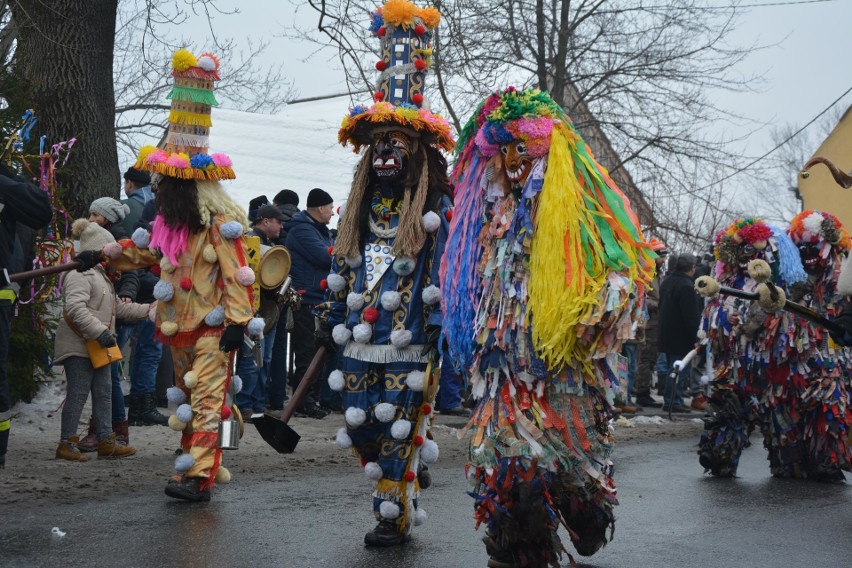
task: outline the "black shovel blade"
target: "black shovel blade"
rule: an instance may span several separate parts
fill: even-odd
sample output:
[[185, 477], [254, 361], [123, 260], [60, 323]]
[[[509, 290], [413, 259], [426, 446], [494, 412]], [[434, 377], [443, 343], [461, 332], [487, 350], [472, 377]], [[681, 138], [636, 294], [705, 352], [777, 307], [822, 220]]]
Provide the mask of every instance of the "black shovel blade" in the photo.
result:
[[300, 435], [285, 423], [280, 420], [268, 415], [262, 415], [264, 416], [252, 419], [252, 422], [256, 427], [263, 440], [276, 450], [278, 453], [285, 454], [293, 453], [300, 439]]

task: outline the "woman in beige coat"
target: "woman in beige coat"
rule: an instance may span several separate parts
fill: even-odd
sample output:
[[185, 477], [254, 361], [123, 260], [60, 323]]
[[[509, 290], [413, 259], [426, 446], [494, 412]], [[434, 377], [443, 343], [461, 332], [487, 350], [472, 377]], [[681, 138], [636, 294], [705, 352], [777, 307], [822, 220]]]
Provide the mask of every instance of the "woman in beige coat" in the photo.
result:
[[[92, 414], [98, 438], [98, 458], [119, 458], [135, 454], [134, 448], [116, 443], [111, 420], [111, 377], [109, 365], [95, 369], [92, 365], [84, 340], [97, 340], [102, 347], [116, 346], [115, 319], [129, 321], [146, 318], [153, 306], [118, 302], [112, 281], [120, 275], [108, 273], [101, 264], [87, 271], [66, 273], [62, 287], [63, 311], [56, 334], [54, 363], [64, 365], [67, 389], [65, 404], [62, 411], [60, 443], [55, 458], [73, 461], [87, 461], [77, 447], [77, 428], [88, 394], [92, 392]], [[72, 225], [72, 234], [80, 239], [80, 251], [101, 250], [106, 244], [116, 242], [109, 231], [84, 219], [79, 219]]]

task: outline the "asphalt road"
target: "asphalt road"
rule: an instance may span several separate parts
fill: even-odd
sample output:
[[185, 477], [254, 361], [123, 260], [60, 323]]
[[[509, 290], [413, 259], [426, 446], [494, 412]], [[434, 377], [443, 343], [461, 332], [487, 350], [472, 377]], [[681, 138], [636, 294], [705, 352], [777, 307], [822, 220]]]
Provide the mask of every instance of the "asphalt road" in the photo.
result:
[[[416, 530], [411, 544], [389, 550], [364, 549], [363, 534], [375, 524], [369, 511], [369, 481], [354, 467], [328, 469], [320, 465], [314, 475], [287, 476], [286, 472], [239, 477], [238, 482], [218, 488], [210, 504], [186, 504], [166, 498], [160, 487], [145, 487], [119, 495], [103, 495], [100, 502], [38, 508], [19, 507], [3, 511], [0, 532], [0, 567], [94, 566], [149, 567], [238, 567], [259, 566], [372, 568], [484, 566], [487, 558], [471, 519], [472, 505], [460, 464], [440, 463], [432, 468], [434, 483], [422, 499], [430, 519]], [[615, 455], [620, 499], [614, 541], [591, 559], [578, 559], [578, 566], [614, 567], [765, 567], [808, 566], [831, 567], [847, 565], [852, 547], [852, 491], [848, 485], [829, 485], [771, 479], [759, 442], [744, 455], [738, 480], [720, 480], [702, 476], [691, 439], [623, 446]], [[65, 532], [63, 538], [50, 533], [54, 526]]]

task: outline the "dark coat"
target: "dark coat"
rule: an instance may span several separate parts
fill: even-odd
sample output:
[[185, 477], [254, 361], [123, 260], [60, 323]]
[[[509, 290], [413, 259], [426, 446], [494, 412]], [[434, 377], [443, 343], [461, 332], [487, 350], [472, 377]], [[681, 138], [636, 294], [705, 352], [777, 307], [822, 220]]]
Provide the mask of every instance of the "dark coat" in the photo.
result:
[[[150, 271], [150, 267], [138, 270], [139, 278], [139, 288], [136, 299], [136, 303], [145, 304], [149, 304], [154, 303], [153, 290], [160, 278]], [[150, 232], [152, 223], [156, 215], [156, 202], [153, 199], [144, 205], [141, 216], [136, 222], [134, 226], [134, 230], [141, 227]]]
[[332, 238], [328, 227], [310, 217], [304, 210], [294, 215], [292, 219], [286, 224], [287, 234], [286, 245], [291, 257], [291, 275], [293, 288], [304, 292], [302, 296], [302, 304], [315, 305], [323, 301], [324, 292], [321, 287], [321, 281], [325, 280], [330, 272], [332, 263], [332, 257], [329, 253], [329, 248], [332, 244]]
[[51, 222], [53, 214], [48, 194], [40, 190], [21, 176], [17, 176], [4, 165], [0, 165], [0, 271], [5, 268], [10, 274], [24, 270], [26, 263], [21, 245], [17, 237], [17, 222], [37, 231]]
[[278, 207], [284, 218], [283, 221], [284, 225], [278, 239], [276, 239], [275, 244], [278, 245], [286, 246], [287, 228], [289, 221], [300, 211], [296, 205], [288, 204], [284, 205], [279, 205]]
[[681, 358], [694, 348], [701, 318], [701, 307], [698, 295], [694, 289], [693, 278], [682, 272], [675, 271], [664, 279], [660, 288], [658, 346], [659, 351], [670, 356]]
[[[139, 289], [140, 275], [144, 270], [130, 270], [126, 271], [122, 271], [120, 279], [115, 285], [115, 290], [116, 294], [119, 298], [126, 299], [136, 303]], [[105, 228], [112, 234], [116, 241], [130, 238], [125, 226], [121, 220], [117, 222], [109, 224]]]
[[843, 330], [844, 332], [842, 336], [838, 333], [831, 333], [832, 339], [841, 346], [852, 347], [852, 300], [846, 299], [842, 310], [834, 320]]

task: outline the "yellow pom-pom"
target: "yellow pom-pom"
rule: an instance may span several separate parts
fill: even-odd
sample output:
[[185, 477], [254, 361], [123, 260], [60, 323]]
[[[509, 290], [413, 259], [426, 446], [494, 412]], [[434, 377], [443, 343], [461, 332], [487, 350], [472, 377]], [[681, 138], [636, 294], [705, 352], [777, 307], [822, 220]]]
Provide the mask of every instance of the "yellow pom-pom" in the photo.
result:
[[717, 295], [720, 289], [719, 283], [713, 278], [709, 276], [702, 276], [695, 280], [695, 289], [698, 294], [704, 297], [713, 297]]
[[232, 478], [231, 474], [229, 470], [223, 466], [220, 466], [216, 474], [214, 479], [216, 483], [222, 484], [226, 484], [230, 482]]
[[212, 264], [217, 261], [217, 256], [216, 252], [214, 248], [211, 244], [206, 244], [202, 251], [202, 256], [205, 261]]
[[184, 375], [183, 380], [185, 385], [188, 389], [192, 389], [196, 386], [198, 379], [197, 374], [193, 371], [189, 371]]
[[162, 322], [160, 330], [162, 334], [168, 337], [174, 336], [178, 331], [178, 324], [175, 322]]
[[778, 311], [784, 307], [786, 303], [786, 296], [784, 290], [767, 283], [762, 283], [757, 286], [756, 291], [758, 295], [758, 305], [767, 312], [774, 313]]
[[158, 149], [155, 146], [147, 145], [140, 148], [139, 153], [134, 164], [134, 168], [139, 169], [144, 169], [146, 164], [147, 157], [152, 153]]
[[751, 278], [752, 278], [759, 283], [768, 282], [772, 276], [772, 271], [770, 265], [765, 261], [761, 259], [756, 259], [748, 262], [747, 270]]
[[197, 66], [197, 59], [191, 52], [186, 49], [180, 49], [173, 54], [172, 63], [172, 68], [177, 71], [182, 72], [187, 70], [188, 68]]
[[177, 268], [170, 262], [168, 258], [164, 256], [160, 262], [160, 267], [162, 272], [169, 273], [173, 273]]
[[430, 29], [433, 29], [437, 27], [440, 21], [441, 16], [439, 11], [433, 7], [429, 7], [421, 10], [420, 13], [420, 17], [426, 27]]
[[182, 431], [186, 428], [186, 424], [178, 419], [176, 415], [171, 415], [168, 420], [168, 424], [170, 428], [176, 431]]

